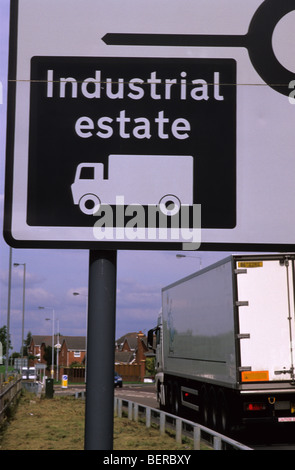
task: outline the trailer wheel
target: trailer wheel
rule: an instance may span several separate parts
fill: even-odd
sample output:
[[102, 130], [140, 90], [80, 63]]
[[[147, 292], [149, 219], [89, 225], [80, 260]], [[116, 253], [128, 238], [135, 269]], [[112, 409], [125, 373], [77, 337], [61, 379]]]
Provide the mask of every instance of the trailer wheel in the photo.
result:
[[181, 400], [180, 389], [177, 383], [174, 384], [173, 393], [174, 397], [173, 402], [173, 413], [178, 416], [179, 414], [180, 416], [181, 406]]
[[[162, 393], [166, 393], [165, 392], [164, 384], [162, 384], [159, 382], [158, 381], [157, 392], [157, 398], [159, 405], [160, 410], [164, 410], [165, 409], [165, 405], [163, 404], [162, 397]], [[160, 389], [162, 388], [163, 390]], [[164, 398], [165, 400], [165, 397]]]
[[167, 387], [167, 396], [166, 394], [167, 400], [167, 408], [170, 413], [173, 409], [173, 386], [172, 382], [168, 382]]
[[81, 197], [81, 198], [79, 202], [79, 207], [82, 212], [87, 215], [95, 215], [95, 213], [99, 210], [101, 203], [100, 199], [95, 195], [93, 194], [86, 194]]
[[216, 430], [218, 426], [218, 410], [216, 393], [214, 388], [212, 387], [211, 386], [209, 398], [210, 406], [210, 424], [212, 427], [212, 428]]
[[204, 425], [204, 426], [209, 427], [209, 403], [208, 394], [206, 386], [202, 386], [200, 394], [201, 398], [200, 402], [201, 414], [201, 420]]
[[219, 409], [218, 429], [222, 434], [226, 434], [230, 431], [231, 427], [231, 421], [229, 408], [227, 399], [224, 392], [221, 390], [218, 397]]

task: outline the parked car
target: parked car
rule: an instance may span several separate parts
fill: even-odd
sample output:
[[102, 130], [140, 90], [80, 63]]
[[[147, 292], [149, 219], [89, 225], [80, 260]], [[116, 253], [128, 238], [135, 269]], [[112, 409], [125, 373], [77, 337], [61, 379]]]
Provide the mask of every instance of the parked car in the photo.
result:
[[118, 387], [122, 388], [123, 382], [123, 380], [121, 376], [115, 371], [114, 378], [114, 387]]

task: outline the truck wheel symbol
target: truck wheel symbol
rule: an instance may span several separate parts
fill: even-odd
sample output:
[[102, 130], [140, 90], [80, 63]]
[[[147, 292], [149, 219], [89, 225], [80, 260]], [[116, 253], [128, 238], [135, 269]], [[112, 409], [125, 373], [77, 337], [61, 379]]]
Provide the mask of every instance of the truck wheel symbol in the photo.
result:
[[82, 212], [87, 215], [93, 215], [99, 210], [101, 203], [100, 199], [95, 195], [93, 194], [86, 194], [81, 197], [81, 198], [79, 202], [79, 207]]
[[163, 214], [168, 216], [172, 216], [178, 213], [180, 209], [181, 205], [180, 201], [176, 196], [172, 195], [167, 195], [163, 197], [162, 197], [159, 203], [160, 209]]

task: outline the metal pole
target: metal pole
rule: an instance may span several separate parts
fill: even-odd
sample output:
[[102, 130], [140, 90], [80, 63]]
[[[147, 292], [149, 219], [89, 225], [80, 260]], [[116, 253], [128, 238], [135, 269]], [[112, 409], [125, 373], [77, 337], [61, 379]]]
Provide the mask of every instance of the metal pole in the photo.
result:
[[81, 294], [80, 292], [73, 292], [73, 295], [76, 296], [80, 295], [84, 296], [86, 300], [85, 307], [85, 312], [86, 326], [85, 324], [86, 329], [85, 340], [85, 378], [84, 380], [86, 384], [87, 368], [87, 332], [88, 314], [88, 295]]
[[85, 385], [87, 381], [87, 343], [88, 325], [88, 294], [86, 297], [85, 315], [86, 323], [85, 328], [86, 326], [85, 344], [85, 374], [84, 379]]
[[55, 311], [53, 308], [49, 307], [40, 306], [37, 308], [42, 309], [47, 309], [52, 310], [52, 357], [51, 374], [51, 378], [54, 379], [54, 327], [55, 315]]
[[7, 329], [6, 334], [7, 332], [6, 345], [6, 358], [5, 377], [7, 381], [8, 375], [9, 354], [9, 349], [10, 329], [10, 315], [11, 295], [11, 280], [12, 260], [12, 249], [10, 246], [9, 257], [9, 269], [8, 290], [8, 297], [7, 318]]
[[54, 379], [54, 308], [52, 311], [53, 318], [52, 323], [52, 359], [51, 374], [51, 378]]
[[24, 366], [24, 326], [25, 306], [25, 297], [26, 279], [26, 263], [14, 263], [14, 267], [23, 266], [23, 296], [22, 315], [22, 326], [21, 345], [21, 363], [23, 368]]
[[57, 347], [56, 364], [56, 380], [58, 383], [59, 377], [59, 345], [59, 319], [57, 319]]
[[23, 274], [23, 297], [22, 316], [22, 346], [21, 351], [22, 363], [23, 365], [24, 355], [24, 326], [25, 308], [25, 297], [26, 279], [26, 263], [23, 264], [24, 269]]
[[113, 419], [114, 397], [114, 358], [115, 336], [116, 296], [116, 279], [117, 251], [101, 251], [91, 250], [89, 261], [88, 335], [87, 346], [87, 373], [85, 427], [85, 450], [113, 450]]

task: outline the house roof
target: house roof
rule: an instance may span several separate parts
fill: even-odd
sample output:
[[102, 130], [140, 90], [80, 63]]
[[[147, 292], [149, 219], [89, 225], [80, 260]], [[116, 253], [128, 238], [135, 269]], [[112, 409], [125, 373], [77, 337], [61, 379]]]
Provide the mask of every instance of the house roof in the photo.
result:
[[117, 344], [119, 348], [122, 347], [125, 341], [126, 340], [127, 340], [130, 346], [130, 342], [128, 341], [133, 341], [134, 338], [137, 338], [138, 334], [137, 332], [130, 332], [132, 333], [128, 333], [122, 336], [116, 340], [116, 344]]
[[[86, 350], [86, 340], [85, 336], [79, 336], [55, 335], [54, 340], [54, 344], [57, 345], [58, 339], [61, 346], [65, 342], [68, 350]], [[138, 336], [140, 333], [136, 332], [132, 332], [124, 335], [117, 339], [116, 343], [120, 351], [121, 348], [126, 340], [131, 351], [136, 351], [138, 346]], [[32, 335], [32, 340], [36, 346], [41, 346], [44, 342], [45, 346], [52, 346], [52, 335]], [[141, 340], [147, 347], [147, 339], [145, 335], [142, 335]]]
[[[52, 335], [32, 335], [32, 340], [30, 341], [33, 341], [35, 346], [40, 346], [44, 343], [46, 346], [50, 345], [51, 347], [52, 343]], [[56, 339], [55, 337], [54, 339]]]
[[121, 363], [128, 364], [134, 361], [134, 354], [130, 351], [115, 351], [115, 362], [116, 364]]
[[[66, 342], [67, 348], [70, 350], [85, 350], [86, 348], [86, 338], [83, 336], [73, 336], [55, 335], [54, 338], [54, 344], [56, 345], [58, 341], [62, 346], [63, 342]], [[35, 345], [40, 346], [45, 343], [45, 346], [52, 346], [52, 335], [47, 336], [41, 335], [32, 335], [32, 341], [33, 341]]]
[[[136, 350], [138, 346], [138, 336], [141, 335], [141, 332], [133, 332], [129, 333], [126, 333], [128, 334], [121, 336], [118, 340], [117, 338], [116, 343], [120, 350], [123, 346], [126, 341], [127, 342], [129, 346], [130, 350], [132, 350], [136, 351]], [[145, 345], [146, 347], [147, 345], [147, 339], [145, 335], [142, 335], [141, 340]]]
[[63, 342], [65, 342], [68, 350], [85, 350], [86, 348], [86, 340], [85, 336], [63, 336]]

